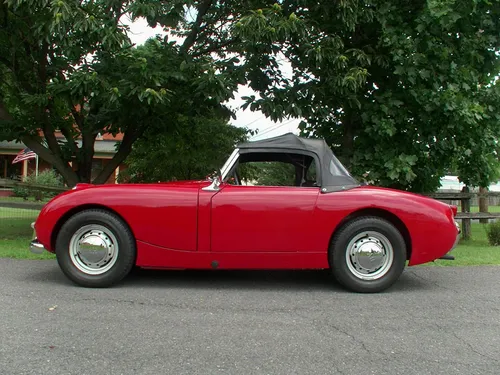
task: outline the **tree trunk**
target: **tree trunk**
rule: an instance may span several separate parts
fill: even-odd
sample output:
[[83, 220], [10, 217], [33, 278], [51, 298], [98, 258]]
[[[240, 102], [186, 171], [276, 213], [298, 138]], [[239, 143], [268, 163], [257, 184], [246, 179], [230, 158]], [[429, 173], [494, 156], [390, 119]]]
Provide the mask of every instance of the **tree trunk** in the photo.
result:
[[91, 181], [93, 159], [95, 151], [94, 149], [96, 136], [86, 129], [83, 129], [81, 134], [82, 138], [82, 146], [79, 152], [80, 152], [78, 166], [78, 176], [80, 181], [83, 182], [90, 183]]
[[43, 146], [37, 141], [29, 137], [22, 137], [21, 139], [24, 144], [37, 154], [43, 160], [55, 167], [61, 175], [69, 187], [75, 186], [79, 181], [78, 175], [74, 172], [69, 164], [65, 162], [59, 157], [55, 155], [49, 150]]
[[[126, 158], [132, 150], [132, 146], [134, 142], [139, 138], [140, 132], [135, 129], [130, 130], [125, 132], [123, 139], [119, 147], [117, 152], [114, 156], [106, 165], [93, 182], [95, 184], [104, 184], [115, 170]], [[142, 131], [145, 129], [141, 129], [141, 133]]]
[[[488, 211], [488, 197], [486, 196], [479, 196], [479, 212], [482, 212], [487, 213]], [[487, 194], [488, 190], [485, 188], [480, 187], [479, 189], [479, 193], [482, 194]], [[487, 219], [481, 219], [479, 220], [481, 224], [486, 224], [490, 221]]]
[[[79, 181], [77, 176], [68, 163], [64, 162], [61, 157], [45, 147], [36, 139], [30, 136], [23, 136], [20, 140], [43, 160], [52, 165], [57, 169], [69, 187], [73, 187]], [[0, 102], [0, 120], [9, 121], [13, 121], [12, 117], [1, 101]]]

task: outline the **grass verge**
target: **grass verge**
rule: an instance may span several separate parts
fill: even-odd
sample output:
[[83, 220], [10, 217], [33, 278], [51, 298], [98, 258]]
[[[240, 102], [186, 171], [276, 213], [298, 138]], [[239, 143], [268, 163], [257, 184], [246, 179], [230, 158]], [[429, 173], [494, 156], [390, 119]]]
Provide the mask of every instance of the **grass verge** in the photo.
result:
[[55, 255], [45, 251], [41, 254], [37, 254], [31, 253], [29, 249], [29, 245], [31, 238], [19, 238], [17, 239], [12, 239], [8, 240], [2, 239], [0, 242], [0, 258], [27, 259], [32, 259], [36, 260], [45, 259], [55, 259]]
[[487, 239], [485, 224], [475, 223], [471, 223], [471, 239], [466, 241], [461, 240], [457, 247], [450, 253], [455, 256], [455, 260], [451, 261], [447, 260], [438, 260], [422, 265], [425, 266], [460, 266], [483, 265], [500, 265], [500, 246], [490, 246]]
[[33, 231], [30, 226], [32, 222], [36, 220], [39, 212], [36, 210], [31, 210], [17, 209], [0, 207], [0, 258], [31, 259], [55, 259], [54, 255], [48, 252], [40, 254], [34, 254], [29, 251], [29, 244], [33, 235]]

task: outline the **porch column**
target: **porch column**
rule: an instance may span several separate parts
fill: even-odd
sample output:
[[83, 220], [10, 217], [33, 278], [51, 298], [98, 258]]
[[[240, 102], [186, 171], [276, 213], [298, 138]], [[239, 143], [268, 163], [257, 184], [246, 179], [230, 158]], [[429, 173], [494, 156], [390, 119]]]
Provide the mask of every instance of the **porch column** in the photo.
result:
[[23, 177], [27, 177], [28, 171], [28, 161], [27, 159], [23, 161], [23, 168], [22, 166], [23, 170], [22, 173]]

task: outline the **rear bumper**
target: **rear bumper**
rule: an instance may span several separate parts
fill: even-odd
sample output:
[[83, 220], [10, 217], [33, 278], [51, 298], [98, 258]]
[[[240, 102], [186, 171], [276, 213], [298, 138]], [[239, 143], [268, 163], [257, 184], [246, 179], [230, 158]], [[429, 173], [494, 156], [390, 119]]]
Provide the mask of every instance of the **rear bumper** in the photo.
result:
[[461, 231], [460, 226], [455, 220], [455, 225], [457, 229], [457, 235], [454, 243], [450, 250], [448, 251], [449, 252], [438, 259], [447, 260], [455, 260], [455, 257], [452, 255], [450, 255], [450, 252], [458, 245], [460, 238]]

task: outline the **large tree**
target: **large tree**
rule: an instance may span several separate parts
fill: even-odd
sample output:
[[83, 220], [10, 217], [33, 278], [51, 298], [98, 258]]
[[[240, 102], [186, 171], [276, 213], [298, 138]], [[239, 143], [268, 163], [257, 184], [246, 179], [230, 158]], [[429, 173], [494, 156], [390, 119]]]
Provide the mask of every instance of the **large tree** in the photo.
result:
[[[260, 109], [273, 120], [287, 116], [304, 117], [303, 134], [325, 137], [354, 172], [384, 185], [419, 190], [433, 190], [446, 169], [455, 167], [464, 181], [472, 185], [486, 185], [496, 172], [498, 125], [498, 86], [491, 83], [498, 71], [499, 1], [423, 0], [264, 1], [173, 0], [168, 2], [111, 0], [78, 1], [72, 0], [7, 0], [0, 8], [0, 138], [21, 140], [58, 169], [69, 185], [89, 180], [95, 136], [99, 133], [122, 131], [125, 136], [114, 158], [93, 182], [102, 183], [151, 126], [161, 124], [167, 132], [174, 122], [169, 119], [192, 110], [194, 115], [224, 110], [222, 103], [233, 96], [239, 85], [249, 84], [259, 95], [247, 99], [251, 109]], [[132, 46], [121, 21], [126, 14], [132, 18], [145, 17], [150, 25], [162, 27], [171, 37], [154, 39], [141, 49]], [[291, 75], [284, 74], [280, 59], [290, 61], [293, 70]], [[54, 136], [59, 129], [67, 141], [61, 142]], [[74, 173], [69, 164], [70, 159], [77, 163], [78, 170]], [[76, 137], [82, 137], [82, 146], [75, 144]], [[189, 103], [189, 110], [178, 103]]]
[[[499, 83], [494, 81], [499, 72], [500, 18], [500, 2], [476, 0], [402, 0], [330, 2], [304, 1], [302, 10], [295, 13], [311, 20], [315, 33], [321, 37], [317, 47], [304, 43], [284, 52], [293, 64], [294, 76], [290, 87], [273, 88], [266, 97], [248, 99], [248, 103], [255, 108], [262, 108], [270, 117], [279, 103], [285, 103], [284, 113], [305, 117], [301, 127], [303, 134], [324, 137], [354, 173], [382, 185], [419, 191], [431, 191], [439, 187], [439, 180], [449, 169], [455, 169], [464, 183], [474, 186], [486, 186], [498, 176], [498, 139], [500, 135], [500, 96]], [[345, 13], [352, 13], [351, 23], [335, 21]], [[340, 2], [345, 6], [343, 12], [338, 9]]]
[[[0, 133], [0, 139], [20, 140], [58, 170], [70, 186], [90, 179], [95, 138], [98, 134], [123, 132], [124, 137], [114, 157], [93, 182], [102, 183], [131, 151], [133, 143], [145, 133], [150, 125], [160, 123], [169, 126], [169, 114], [175, 113], [179, 102], [190, 102], [192, 112], [223, 109], [221, 104], [231, 98], [240, 84], [250, 83], [259, 87], [280, 82], [276, 53], [287, 48], [287, 41], [304, 35], [303, 24], [298, 18], [283, 12], [280, 6], [270, 1], [156, 1], [100, 0], [88, 1], [66, 0], [7, 0], [0, 3]], [[127, 35], [127, 27], [121, 22], [126, 15], [133, 19], [144, 16], [151, 26], [161, 26], [171, 37], [154, 39], [144, 48], [134, 48]], [[177, 89], [189, 87], [187, 96], [180, 94]], [[71, 160], [77, 167], [75, 172], [68, 164]], [[57, 131], [62, 133], [64, 141], [56, 137]], [[82, 140], [81, 147], [75, 141], [78, 137]]]

